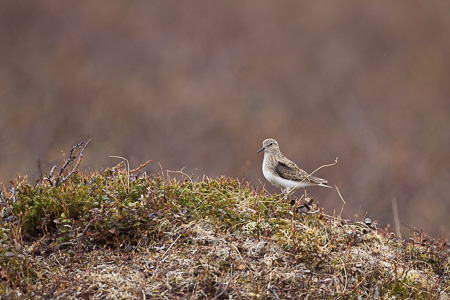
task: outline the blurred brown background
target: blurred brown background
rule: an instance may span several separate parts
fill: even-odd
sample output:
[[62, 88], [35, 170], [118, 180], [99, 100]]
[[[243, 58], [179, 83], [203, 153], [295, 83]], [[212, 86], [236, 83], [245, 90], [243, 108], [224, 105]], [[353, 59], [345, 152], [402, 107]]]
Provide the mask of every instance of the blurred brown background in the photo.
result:
[[[149, 159], [154, 161], [147, 171], [158, 172], [160, 163], [163, 169], [193, 171], [197, 177], [223, 175], [250, 179], [255, 186], [265, 182], [261, 170], [262, 154], [256, 155], [263, 139], [273, 137], [279, 141], [283, 153], [309, 172], [340, 157], [336, 166], [320, 170], [316, 175], [328, 179], [331, 185], [337, 185], [346, 201], [344, 216], [350, 218], [367, 216], [384, 224], [393, 223], [391, 197], [398, 199], [400, 222], [416, 228], [422, 228], [436, 237], [449, 236], [450, 180], [450, 1], [308, 1], [256, 1], [199, 1], [195, 2], [159, 1], [1, 1], [0, 8], [0, 180], [8, 187], [18, 172], [29, 175], [30, 182], [39, 177], [38, 160], [44, 172], [62, 161], [61, 149], [66, 152], [80, 140], [92, 138], [82, 162], [83, 169], [100, 170], [120, 162], [109, 155], [118, 155], [128, 158], [134, 168]], [[307, 191], [331, 214], [343, 205], [335, 190], [311, 188]], [[403, 225], [402, 232], [408, 237], [409, 229]], [[280, 191], [266, 184], [270, 192]]]

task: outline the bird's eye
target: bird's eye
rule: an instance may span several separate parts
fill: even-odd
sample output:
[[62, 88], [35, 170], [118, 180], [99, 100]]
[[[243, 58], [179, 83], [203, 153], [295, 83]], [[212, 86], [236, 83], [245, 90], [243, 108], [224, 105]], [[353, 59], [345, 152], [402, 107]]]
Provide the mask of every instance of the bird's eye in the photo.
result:
[[268, 145], [271, 146], [273, 145], [273, 142], [272, 142]]

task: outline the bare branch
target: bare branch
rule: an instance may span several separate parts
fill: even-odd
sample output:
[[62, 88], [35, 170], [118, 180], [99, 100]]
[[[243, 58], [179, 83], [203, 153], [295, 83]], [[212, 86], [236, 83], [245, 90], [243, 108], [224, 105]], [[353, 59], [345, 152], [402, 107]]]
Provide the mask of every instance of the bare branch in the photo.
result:
[[[56, 165], [53, 166], [48, 175], [44, 173], [50, 185], [56, 187], [64, 182], [77, 171], [82, 159], [83, 154], [85, 149], [91, 140], [86, 141], [88, 142], [81, 141], [76, 145], [72, 147], [69, 154], [69, 158], [65, 161], [64, 165], [60, 168], [58, 176], [53, 180], [53, 175], [57, 167]], [[62, 176], [68, 166], [72, 164], [77, 158], [76, 163], [66, 176]], [[75, 155], [75, 151], [80, 149], [79, 153]]]
[[15, 195], [15, 191], [14, 186], [11, 191], [12, 194], [9, 200], [12, 200], [12, 204], [7, 201], [4, 197], [4, 192], [2, 191], [0, 191], [0, 198], [4, 204], [6, 208], [6, 211], [4, 211], [4, 214], [2, 214], [1, 218], [7, 222], [9, 221], [7, 220], [14, 218], [15, 216], [14, 212], [14, 208], [16, 200]]
[[314, 174], [314, 173], [323, 168], [333, 166], [337, 164], [338, 162], [338, 157], [336, 157], [335, 161], [332, 163], [323, 165], [318, 168], [309, 174], [310, 175]]
[[109, 157], [113, 158], [117, 158], [121, 159], [126, 162], [127, 181], [127, 192], [129, 189], [129, 185], [130, 187], [129, 181], [130, 181], [129, 177], [130, 179], [130, 169], [129, 162], [126, 158], [119, 156], [115, 156], [113, 155]]
[[234, 278], [233, 277], [233, 266], [231, 266], [230, 278], [229, 279], [224, 287], [222, 289], [223, 278], [221, 278], [221, 282], [220, 282], [217, 290], [216, 293], [215, 297], [212, 299], [218, 299], [222, 297], [227, 291], [231, 282]]
[[[337, 164], [338, 162], [338, 157], [336, 157], [335, 161], [332, 163], [323, 165], [316, 169], [312, 172], [310, 173], [298, 183], [298, 185], [302, 184], [302, 183], [310, 178], [310, 176], [319, 170], [323, 168], [333, 166]], [[292, 188], [287, 194], [286, 192], [285, 199], [287, 199], [289, 195], [293, 194], [296, 188]], [[327, 187], [329, 187], [328, 185]]]
[[192, 182], [193, 182], [192, 178], [184, 172], [182, 171], [175, 171], [167, 170], [167, 174], [172, 173], [179, 173], [185, 176]]
[[2, 201], [5, 205], [6, 207], [10, 207], [9, 206], [8, 202], [4, 199], [4, 192], [2, 191], [0, 191], [0, 200], [2, 200]]
[[339, 196], [343, 203], [343, 204], [341, 208], [340, 215], [338, 216], [342, 217], [342, 214], [344, 207], [346, 203], [339, 190], [337, 186], [335, 184], [335, 188]]
[[141, 169], [151, 162], [152, 162], [152, 160], [148, 160], [148, 161], [143, 164], [142, 164], [138, 167], [134, 169], [129, 171], [130, 173], [130, 174], [135, 172]]
[[50, 186], [53, 186], [53, 178], [52, 180], [53, 174], [54, 172], [57, 167], [55, 164], [50, 171], [51, 172], [47, 175], [48, 174], [44, 173], [46, 175], [48, 182], [49, 180]]
[[393, 215], [394, 219], [394, 224], [396, 232], [397, 237], [401, 239], [402, 239], [402, 236], [400, 228], [400, 220], [397, 206], [397, 202], [395, 197], [392, 197], [391, 199]]
[[[72, 148], [69, 156], [69, 160], [72, 159], [72, 162], [77, 156], [75, 155], [73, 155], [73, 151], [77, 148], [81, 146], [83, 146], [82, 147], [78, 155], [78, 160], [73, 168], [69, 173], [67, 176], [63, 177], [63, 179], [58, 183], [60, 184], [66, 181], [78, 168], [81, 162], [84, 151], [87, 146], [91, 140], [90, 138], [86, 143], [83, 141], [78, 144]], [[63, 166], [63, 168], [67, 167], [70, 163], [69, 163], [65, 162], [67, 163]], [[56, 179], [59, 179], [59, 175], [58, 178]], [[59, 173], [62, 174], [62, 172]], [[59, 184], [55, 185], [58, 186], [58, 185]]]
[[279, 297], [273, 289], [269, 288], [268, 291], [270, 291], [274, 296], [277, 300], [281, 299]]

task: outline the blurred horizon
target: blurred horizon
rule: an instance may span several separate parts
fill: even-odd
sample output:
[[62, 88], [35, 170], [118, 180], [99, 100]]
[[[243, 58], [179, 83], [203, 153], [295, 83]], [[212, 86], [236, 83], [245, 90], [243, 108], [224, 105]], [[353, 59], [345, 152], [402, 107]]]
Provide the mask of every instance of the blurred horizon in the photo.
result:
[[[450, 3], [435, 0], [404, 2], [381, 1], [366, 3], [352, 1], [332, 2], [204, 2], [189, 3], [169, 1], [61, 2], [48, 1], [30, 2], [21, 0], [0, 3], [0, 37], [4, 45], [0, 49], [0, 180], [7, 188], [18, 173], [27, 174], [31, 183], [56, 164], [60, 166], [72, 146], [82, 140], [92, 139], [84, 154], [81, 169], [97, 171], [116, 165], [120, 160], [108, 156], [115, 155], [127, 158], [133, 168], [148, 160], [153, 160], [145, 170], [157, 173], [163, 170], [183, 171], [196, 177], [221, 175], [247, 179], [255, 185], [264, 184], [268, 191], [279, 193], [278, 189], [266, 182], [261, 171], [262, 154], [256, 154], [264, 138], [276, 138], [283, 154], [309, 172], [338, 158], [337, 165], [319, 170], [315, 175], [338, 187], [346, 202], [342, 216], [349, 219], [369, 217], [383, 227], [389, 223], [394, 232], [391, 199], [397, 200], [403, 236], [410, 236], [409, 227], [423, 230], [436, 238], [449, 237], [450, 185], [450, 56]], [[336, 192], [330, 189], [308, 188], [307, 193], [329, 213], [341, 212], [342, 202]], [[295, 194], [298, 198], [304, 191], [300, 189]]]

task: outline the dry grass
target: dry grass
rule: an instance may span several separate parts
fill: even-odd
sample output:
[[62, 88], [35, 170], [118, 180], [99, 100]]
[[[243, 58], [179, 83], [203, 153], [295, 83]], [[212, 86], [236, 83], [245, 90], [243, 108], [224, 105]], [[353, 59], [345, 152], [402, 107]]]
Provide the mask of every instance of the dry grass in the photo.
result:
[[194, 180], [180, 172], [161, 175], [130, 175], [129, 167], [121, 166], [98, 173], [75, 173], [57, 188], [46, 182], [31, 184], [21, 176], [13, 183], [14, 189], [3, 188], [1, 207], [2, 217], [0, 247], [0, 293], [5, 299], [26, 298], [83, 299], [223, 299], [228, 298], [251, 299], [283, 299], [290, 298], [329, 299], [342, 298], [387, 299], [448, 299], [449, 288], [450, 262], [446, 243], [429, 239], [423, 233], [413, 232], [410, 240], [398, 239], [378, 229], [375, 224], [345, 220], [337, 216], [328, 216], [316, 205], [304, 206], [304, 199], [291, 206], [276, 195], [270, 195], [262, 188], [251, 187], [248, 182], [223, 177]]

